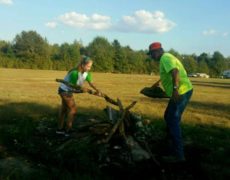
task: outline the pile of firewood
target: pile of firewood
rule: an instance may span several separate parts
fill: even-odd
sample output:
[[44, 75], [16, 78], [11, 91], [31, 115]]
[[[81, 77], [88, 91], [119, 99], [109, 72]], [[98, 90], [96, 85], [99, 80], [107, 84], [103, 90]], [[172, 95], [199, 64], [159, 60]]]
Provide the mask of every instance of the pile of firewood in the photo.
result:
[[[108, 116], [108, 121], [104, 122], [96, 121], [97, 120], [86, 123], [86, 121], [82, 126], [78, 126], [80, 132], [82, 129], [86, 129], [97, 138], [95, 142], [99, 145], [104, 145], [104, 147], [108, 147], [114, 149], [123, 149], [123, 152], [127, 150], [132, 161], [136, 162], [150, 159], [154, 161], [158, 166], [159, 164], [157, 160], [156, 160], [149, 147], [147, 142], [142, 142], [142, 145], [136, 140], [134, 135], [137, 121], [141, 120], [129, 111], [134, 107], [137, 102], [135, 100], [126, 107], [125, 108], [119, 98], [116, 101], [105, 94], [98, 94], [94, 91], [89, 89], [81, 89], [81, 87], [74, 86], [63, 80], [58, 79], [55, 81], [62, 83], [70, 87], [78, 93], [83, 93], [85, 92], [94, 95], [102, 97], [110, 104], [115, 105], [116, 109], [108, 105], [105, 110]], [[113, 142], [119, 139], [119, 141], [115, 143]]]

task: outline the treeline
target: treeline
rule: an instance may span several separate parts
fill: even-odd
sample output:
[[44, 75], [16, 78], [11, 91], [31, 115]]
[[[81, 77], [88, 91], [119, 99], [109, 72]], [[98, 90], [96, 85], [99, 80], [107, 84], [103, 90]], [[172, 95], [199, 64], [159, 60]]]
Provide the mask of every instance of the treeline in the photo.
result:
[[[155, 62], [150, 60], [146, 54], [147, 50], [134, 51], [128, 46], [122, 46], [117, 39], [110, 43], [105, 37], [97, 37], [85, 47], [80, 41], [74, 41], [73, 43], [53, 44], [54, 45], [49, 44], [46, 38], [44, 38], [35, 31], [23, 31], [19, 34], [17, 34], [13, 41], [9, 42], [2, 40], [0, 42], [0, 67], [11, 68], [49, 69], [56, 70], [67, 70], [77, 65], [81, 55], [89, 55], [94, 61], [93, 70], [100, 72], [130, 73], [158, 73], [158, 64]], [[214, 52], [213, 55], [203, 53], [198, 56], [194, 54], [190, 55], [180, 54], [171, 48], [169, 51], [181, 60], [185, 67], [188, 73], [200, 72], [209, 74], [210, 76], [215, 77], [220, 76], [223, 71], [230, 68], [230, 57], [226, 58], [218, 51]]]

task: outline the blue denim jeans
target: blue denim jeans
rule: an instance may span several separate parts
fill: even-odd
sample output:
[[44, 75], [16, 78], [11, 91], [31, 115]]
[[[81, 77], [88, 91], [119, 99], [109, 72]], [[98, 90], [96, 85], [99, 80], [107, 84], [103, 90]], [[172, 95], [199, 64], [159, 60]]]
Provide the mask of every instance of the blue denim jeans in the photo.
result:
[[194, 90], [191, 90], [186, 93], [180, 96], [180, 99], [176, 102], [172, 99], [170, 99], [167, 107], [165, 111], [164, 118], [166, 122], [168, 134], [172, 141], [172, 154], [179, 158], [179, 159], [183, 159], [184, 157], [184, 153], [182, 137], [181, 132], [180, 123], [182, 114], [186, 107], [192, 95], [193, 91]]

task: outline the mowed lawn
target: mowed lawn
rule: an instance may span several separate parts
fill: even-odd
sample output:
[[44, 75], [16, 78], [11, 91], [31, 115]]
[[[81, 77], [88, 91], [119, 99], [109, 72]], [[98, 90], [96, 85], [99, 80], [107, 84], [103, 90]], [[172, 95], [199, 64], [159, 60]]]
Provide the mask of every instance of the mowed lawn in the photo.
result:
[[[7, 118], [22, 115], [30, 116], [36, 119], [52, 114], [56, 118], [59, 106], [60, 106], [60, 99], [57, 93], [57, 91], [59, 84], [54, 80], [57, 78], [63, 79], [67, 71], [36, 70], [20, 69], [0, 69], [0, 96], [1, 118]], [[209, 124], [207, 125], [230, 128], [230, 79], [212, 79], [190, 78], [194, 86], [194, 93], [190, 102], [183, 116], [183, 123], [194, 124]], [[99, 73], [93, 72], [93, 81], [99, 89], [113, 99], [120, 99], [124, 106], [128, 106], [133, 101], [137, 101], [136, 105], [131, 111], [141, 115], [143, 117], [153, 121], [156, 120], [163, 119], [163, 114], [169, 99], [155, 99], [146, 97], [138, 92], [144, 87], [150, 86], [159, 79], [159, 76], [142, 75], [134, 74], [125, 74]], [[79, 113], [85, 113], [95, 115], [103, 116], [103, 109], [109, 104], [102, 98], [87, 94], [74, 94]]]

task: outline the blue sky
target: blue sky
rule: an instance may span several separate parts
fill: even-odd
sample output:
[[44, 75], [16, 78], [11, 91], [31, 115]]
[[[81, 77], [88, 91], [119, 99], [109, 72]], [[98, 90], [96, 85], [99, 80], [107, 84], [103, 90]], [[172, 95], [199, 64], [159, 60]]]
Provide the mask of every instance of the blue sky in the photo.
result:
[[35, 1], [27, 0], [0, 0], [0, 40], [12, 41], [16, 35], [24, 31], [34, 30], [42, 36], [47, 39], [50, 44], [67, 42], [71, 43], [75, 40], [81, 40], [85, 46], [97, 36], [102, 36], [106, 38], [111, 42], [116, 39], [124, 46], [128, 45], [135, 50], [146, 50], [152, 41], [160, 41], [165, 50], [174, 49], [181, 53], [190, 54], [194, 53], [199, 55], [203, 52], [211, 54], [215, 51], [219, 51], [226, 57], [230, 56], [230, 0], [39, 0]]

